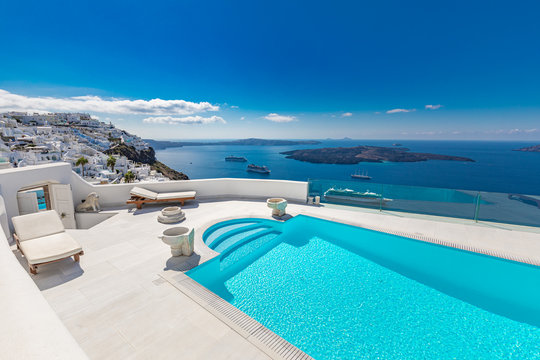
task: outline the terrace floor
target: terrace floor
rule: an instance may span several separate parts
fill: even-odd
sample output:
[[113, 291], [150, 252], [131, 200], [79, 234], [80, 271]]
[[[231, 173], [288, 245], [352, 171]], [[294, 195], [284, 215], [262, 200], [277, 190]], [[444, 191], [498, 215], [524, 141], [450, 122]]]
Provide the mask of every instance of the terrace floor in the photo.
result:
[[[70, 259], [40, 267], [38, 275], [32, 277], [51, 306], [91, 359], [144, 359], [157, 357], [161, 359], [269, 359], [272, 354], [211, 313], [168, 281], [174, 275], [211, 258], [216, 254], [202, 245], [201, 235], [208, 226], [225, 219], [245, 217], [270, 217], [270, 211], [263, 200], [195, 201], [185, 206], [186, 220], [179, 225], [196, 228], [195, 255], [188, 257], [171, 258], [170, 248], [156, 238], [168, 225], [158, 223], [155, 218], [163, 206], [147, 206], [141, 210], [122, 208], [105, 210], [117, 214], [87, 230], [68, 230], [82, 245], [85, 252], [79, 265]], [[535, 229], [507, 226], [501, 228], [495, 224], [476, 224], [469, 221], [394, 213], [389, 213], [338, 206], [314, 206], [290, 204], [287, 210], [290, 215], [305, 214], [351, 224], [410, 234], [418, 238], [437, 239], [463, 248], [480, 249], [487, 252], [540, 263], [540, 236]], [[21, 263], [26, 267], [24, 259], [15, 251]]]

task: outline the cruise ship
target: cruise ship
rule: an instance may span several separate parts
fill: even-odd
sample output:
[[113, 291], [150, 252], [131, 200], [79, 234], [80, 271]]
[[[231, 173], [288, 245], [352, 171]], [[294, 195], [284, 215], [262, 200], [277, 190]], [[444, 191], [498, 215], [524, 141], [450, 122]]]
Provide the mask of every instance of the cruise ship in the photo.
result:
[[248, 164], [247, 170], [248, 172], [252, 172], [264, 174], [269, 174], [270, 172], [270, 170], [266, 167], [268, 166], [260, 166], [252, 164], [250, 164], [249, 166]]
[[248, 161], [247, 158], [243, 157], [241, 157], [230, 155], [225, 158], [225, 161], [232, 162], [246, 162]]
[[358, 192], [351, 189], [343, 189], [329, 188], [324, 194], [325, 199], [332, 201], [345, 201], [359, 203], [372, 203], [377, 204], [382, 203], [382, 204], [393, 201], [391, 199], [385, 198], [380, 194], [375, 193], [368, 190], [364, 192]]
[[373, 178], [366, 173], [368, 172], [364, 172], [356, 171], [355, 173], [351, 174], [351, 178], [365, 180], [370, 180]]

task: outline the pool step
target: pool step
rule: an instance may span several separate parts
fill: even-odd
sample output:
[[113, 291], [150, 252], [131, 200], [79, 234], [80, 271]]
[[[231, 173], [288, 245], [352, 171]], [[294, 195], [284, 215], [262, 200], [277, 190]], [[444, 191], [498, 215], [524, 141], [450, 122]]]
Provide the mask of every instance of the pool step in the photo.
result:
[[207, 246], [211, 246], [213, 242], [223, 235], [228, 233], [230, 231], [247, 226], [255, 225], [260, 223], [257, 221], [244, 221], [231, 224], [218, 224], [214, 225], [208, 229], [205, 233], [203, 240]]
[[259, 232], [244, 238], [234, 245], [229, 247], [221, 254], [220, 269], [222, 270], [238, 263], [242, 259], [251, 254], [252, 254], [271, 242], [282, 233], [271, 228], [264, 231]]
[[261, 224], [256, 224], [252, 225], [246, 226], [232, 230], [220, 236], [211, 243], [210, 248], [218, 252], [222, 252], [232, 246], [238, 241], [242, 241], [245, 237], [238, 236], [245, 234], [245, 236], [250, 236], [259, 232], [270, 228], [270, 226]]

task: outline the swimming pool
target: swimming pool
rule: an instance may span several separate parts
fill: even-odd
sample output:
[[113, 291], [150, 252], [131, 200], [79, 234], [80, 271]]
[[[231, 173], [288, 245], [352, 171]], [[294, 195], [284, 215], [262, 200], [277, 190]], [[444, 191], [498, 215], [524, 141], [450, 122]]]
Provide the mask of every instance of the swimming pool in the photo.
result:
[[202, 237], [206, 244], [222, 254], [186, 273], [192, 278], [305, 352], [317, 359], [388, 359], [507, 358], [532, 359], [540, 356], [540, 267], [515, 262], [306, 216], [297, 216], [285, 223], [261, 219], [240, 219], [219, 223], [209, 228]]

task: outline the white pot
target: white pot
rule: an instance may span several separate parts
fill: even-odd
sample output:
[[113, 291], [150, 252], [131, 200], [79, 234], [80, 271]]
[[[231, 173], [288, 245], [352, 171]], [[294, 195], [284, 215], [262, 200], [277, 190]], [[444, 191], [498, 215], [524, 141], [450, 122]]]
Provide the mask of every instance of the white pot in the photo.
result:
[[272, 209], [272, 215], [280, 217], [284, 215], [285, 214], [285, 210], [287, 206], [287, 200], [286, 200], [282, 198], [270, 198], [268, 199], [267, 200], [267, 206]]
[[173, 217], [178, 215], [182, 213], [182, 211], [180, 207], [176, 206], [171, 206], [173, 207], [164, 207], [166, 208], [162, 209], [161, 214], [165, 217]]
[[175, 216], [168, 216], [158, 215], [157, 218], [158, 222], [162, 223], [167, 224], [177, 223], [182, 221], [185, 219], [185, 215], [182, 211], [181, 213]]
[[163, 232], [161, 236], [158, 236], [163, 242], [171, 247], [171, 252], [173, 256], [178, 256], [182, 255], [189, 256], [193, 253], [194, 241], [194, 229], [190, 229], [186, 227], [175, 227], [167, 229]]

